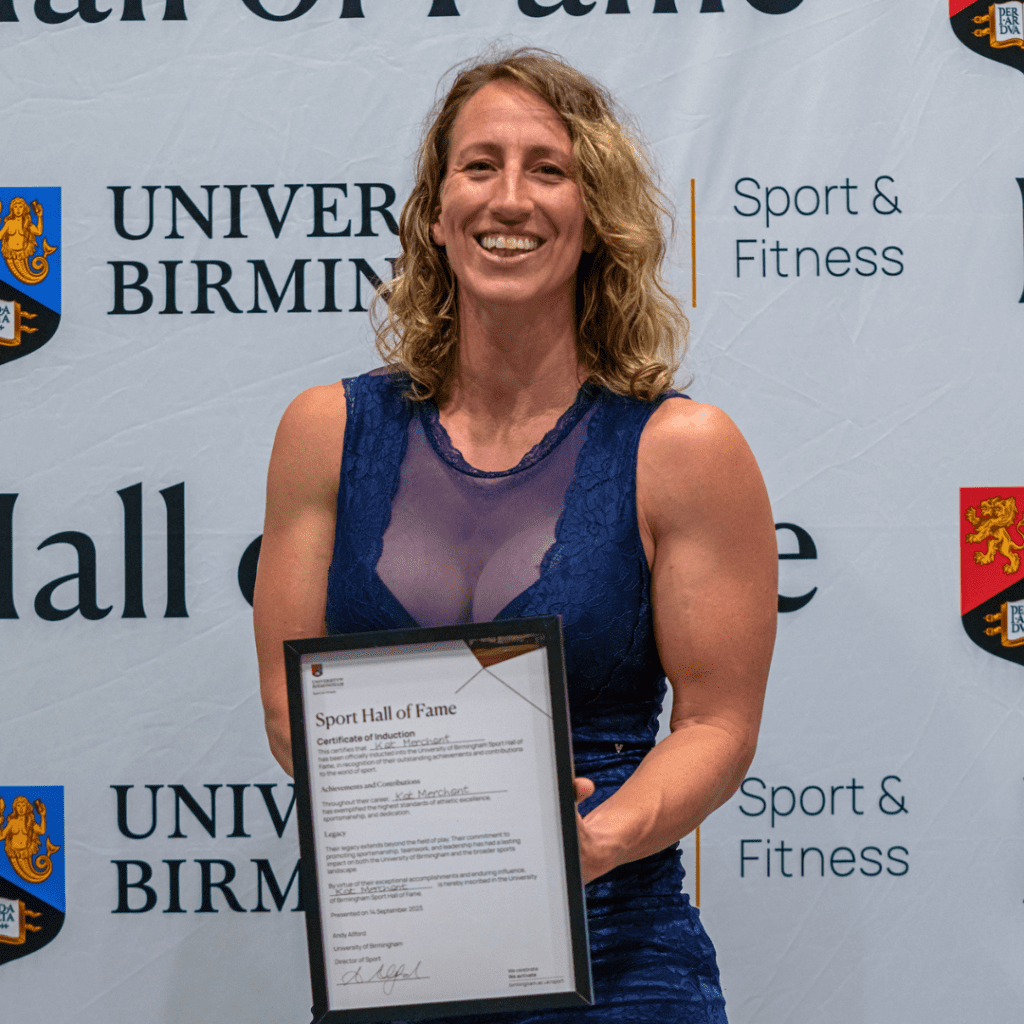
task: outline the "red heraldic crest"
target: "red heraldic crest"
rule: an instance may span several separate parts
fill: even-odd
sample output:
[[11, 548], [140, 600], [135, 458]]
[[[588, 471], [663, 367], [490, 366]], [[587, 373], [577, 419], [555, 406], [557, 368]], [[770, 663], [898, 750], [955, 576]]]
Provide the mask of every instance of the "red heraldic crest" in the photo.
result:
[[1008, 488], [960, 488], [961, 564], [961, 612], [963, 625], [970, 638], [989, 653], [1024, 665], [1024, 487]]
[[949, 0], [950, 19], [952, 28], [958, 39], [977, 54], [1014, 67], [1024, 73], [1024, 2], [1019, 0]]

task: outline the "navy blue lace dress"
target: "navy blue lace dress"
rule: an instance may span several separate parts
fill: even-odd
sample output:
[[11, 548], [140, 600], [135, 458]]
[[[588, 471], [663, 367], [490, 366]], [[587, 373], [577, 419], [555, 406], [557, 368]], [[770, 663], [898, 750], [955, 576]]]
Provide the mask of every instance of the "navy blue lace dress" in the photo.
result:
[[[339, 491], [336, 542], [328, 579], [327, 626], [334, 633], [557, 614], [562, 616], [576, 771], [596, 783], [596, 792], [581, 808], [583, 814], [617, 790], [653, 745], [666, 686], [653, 635], [649, 573], [637, 525], [635, 487], [637, 451], [641, 430], [658, 403], [639, 402], [586, 383], [552, 431], [514, 469], [498, 472], [476, 471], [452, 446], [431, 402], [413, 403], [403, 397], [403, 377], [373, 374], [344, 381], [348, 414]], [[451, 1018], [453, 1024], [720, 1024], [726, 1021], [714, 950], [682, 888], [683, 873], [676, 847], [612, 870], [586, 887], [596, 1002], [589, 1008]]]

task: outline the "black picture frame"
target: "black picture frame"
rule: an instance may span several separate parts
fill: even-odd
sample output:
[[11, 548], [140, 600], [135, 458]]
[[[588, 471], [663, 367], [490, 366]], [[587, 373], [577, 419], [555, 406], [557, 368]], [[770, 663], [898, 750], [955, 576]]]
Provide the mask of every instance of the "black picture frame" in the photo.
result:
[[[301, 863], [300, 882], [305, 913], [313, 1002], [313, 1024], [334, 1024], [402, 1019], [415, 1020], [477, 1013], [534, 1011], [539, 1009], [588, 1005], [593, 999], [585, 898], [576, 825], [572, 747], [560, 619], [556, 615], [460, 625], [379, 631], [284, 641], [284, 647]], [[393, 998], [382, 999], [379, 1006], [332, 1007], [329, 990], [328, 951], [323, 928], [322, 885], [319, 876], [312, 781], [307, 749], [307, 710], [302, 679], [303, 656], [459, 641], [465, 642], [479, 659], [487, 646], [526, 643], [545, 649], [550, 702], [558, 813], [560, 867], [564, 868], [572, 983], [571, 990], [513, 994], [488, 998], [455, 998], [441, 1002], [396, 1003]], [[500, 929], [495, 929], [496, 944], [500, 943]]]

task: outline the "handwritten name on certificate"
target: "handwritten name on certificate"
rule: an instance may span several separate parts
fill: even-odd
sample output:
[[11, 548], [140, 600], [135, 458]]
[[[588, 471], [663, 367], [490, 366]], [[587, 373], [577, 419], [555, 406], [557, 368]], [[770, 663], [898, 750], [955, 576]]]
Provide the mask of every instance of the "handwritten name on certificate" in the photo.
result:
[[301, 655], [307, 764], [329, 1008], [339, 1009], [480, 999], [575, 990], [567, 904], [565, 861], [558, 797], [547, 652], [535, 643], [476, 653], [464, 640]]

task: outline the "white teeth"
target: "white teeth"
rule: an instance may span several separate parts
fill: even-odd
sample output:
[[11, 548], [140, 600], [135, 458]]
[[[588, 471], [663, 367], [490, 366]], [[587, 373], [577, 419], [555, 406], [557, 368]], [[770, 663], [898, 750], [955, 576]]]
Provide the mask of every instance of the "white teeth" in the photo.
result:
[[486, 235], [481, 237], [480, 242], [485, 249], [491, 249], [531, 251], [536, 249], [540, 243], [536, 239], [524, 237], [508, 237], [501, 235]]

